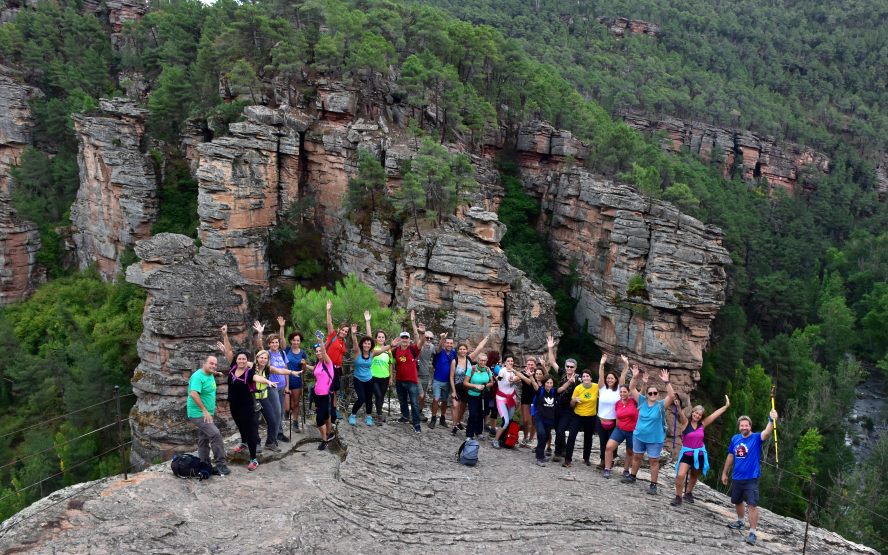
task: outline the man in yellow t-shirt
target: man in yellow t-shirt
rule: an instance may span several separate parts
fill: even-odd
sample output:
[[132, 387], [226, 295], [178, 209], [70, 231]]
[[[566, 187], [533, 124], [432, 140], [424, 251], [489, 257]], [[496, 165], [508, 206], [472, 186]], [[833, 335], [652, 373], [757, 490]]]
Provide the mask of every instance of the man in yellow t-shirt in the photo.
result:
[[598, 403], [598, 384], [592, 382], [591, 375], [588, 370], [582, 373], [582, 381], [574, 390], [571, 397], [571, 405], [574, 411], [574, 417], [571, 426], [565, 453], [565, 459], [562, 466], [568, 468], [572, 466], [572, 457], [577, 435], [581, 430], [584, 434], [583, 447], [583, 461], [589, 467], [592, 443], [592, 439], [595, 433], [596, 418]]

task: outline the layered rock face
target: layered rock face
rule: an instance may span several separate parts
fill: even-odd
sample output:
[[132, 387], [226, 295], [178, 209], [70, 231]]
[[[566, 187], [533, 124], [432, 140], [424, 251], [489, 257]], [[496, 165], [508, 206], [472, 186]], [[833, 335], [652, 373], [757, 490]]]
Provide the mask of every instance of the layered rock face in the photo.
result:
[[28, 104], [29, 100], [40, 94], [38, 90], [23, 84], [15, 71], [0, 65], [0, 305], [20, 300], [30, 294], [41, 277], [36, 264], [36, 255], [41, 245], [36, 224], [20, 218], [12, 207], [10, 199], [11, 177], [10, 170], [17, 165], [24, 150], [31, 141], [33, 122]]
[[743, 178], [750, 181], [760, 179], [765, 179], [771, 188], [779, 188], [791, 193], [800, 187], [810, 187], [811, 183], [805, 172], [826, 175], [829, 171], [829, 159], [823, 154], [809, 148], [792, 143], [778, 144], [773, 138], [758, 135], [751, 132], [728, 129], [699, 122], [693, 122], [670, 117], [654, 119], [632, 112], [625, 112], [620, 115], [629, 126], [646, 133], [664, 133], [662, 144], [664, 150], [675, 152], [687, 149], [705, 161], [716, 161], [721, 165], [724, 176], [728, 176], [736, 160], [741, 165]]
[[110, 28], [111, 46], [118, 51], [124, 43], [123, 28], [125, 23], [139, 20], [147, 13], [149, 6], [145, 0], [84, 0], [82, 4], [83, 11], [100, 15], [107, 19]]
[[647, 21], [631, 19], [624, 17], [611, 17], [603, 16], [598, 18], [599, 22], [607, 25], [611, 34], [620, 38], [630, 35], [645, 35], [655, 37], [659, 35], [661, 30], [658, 25]]
[[576, 273], [578, 278], [572, 294], [579, 302], [575, 314], [576, 321], [594, 336], [598, 345], [605, 351], [613, 354], [624, 353], [649, 369], [664, 367], [677, 370], [677, 386], [685, 391], [693, 388], [702, 360], [702, 352], [708, 343], [710, 324], [725, 299], [726, 265], [731, 262], [727, 252], [721, 245], [721, 231], [680, 213], [671, 204], [645, 199], [632, 187], [591, 174], [584, 170], [566, 167], [564, 156], [554, 154], [556, 145], [562, 144], [562, 139], [551, 127], [535, 123], [524, 127], [519, 139], [521, 176], [525, 190], [541, 201], [544, 215], [540, 222], [541, 230], [547, 235], [561, 275]]
[[144, 146], [144, 121], [147, 111], [138, 107], [127, 99], [104, 100], [100, 100], [100, 112], [95, 115], [78, 115], [74, 117], [74, 125], [79, 144], [80, 187], [71, 210], [71, 219], [75, 229], [74, 238], [80, 268], [95, 264], [104, 279], [112, 279], [120, 269], [120, 256], [137, 241], [149, 237], [158, 212], [157, 179], [152, 161]]
[[[131, 381], [137, 401], [129, 415], [133, 437], [132, 462], [139, 468], [158, 460], [168, 460], [173, 453], [189, 450], [196, 442], [196, 429], [189, 425], [185, 411], [188, 380], [195, 369], [199, 368], [208, 355], [219, 356], [219, 368], [223, 373], [228, 365], [214, 344], [221, 340], [220, 327], [227, 324], [232, 343], [243, 344], [248, 336], [246, 282], [239, 272], [232, 256], [201, 247], [199, 252], [192, 239], [181, 235], [162, 233], [136, 244], [135, 251], [141, 262], [127, 267], [127, 281], [143, 286], [148, 293], [143, 316], [143, 332], [138, 343], [140, 362]], [[216, 425], [228, 433], [234, 430], [227, 406], [227, 388], [223, 378], [218, 378]]]

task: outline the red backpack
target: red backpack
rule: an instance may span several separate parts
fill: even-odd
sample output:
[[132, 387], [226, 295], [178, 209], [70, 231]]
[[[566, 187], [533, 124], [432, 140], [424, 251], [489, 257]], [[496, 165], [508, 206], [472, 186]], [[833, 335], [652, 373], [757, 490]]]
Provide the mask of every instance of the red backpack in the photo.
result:
[[519, 437], [520, 426], [517, 421], [512, 420], [509, 424], [506, 431], [505, 438], [503, 442], [503, 446], [511, 449], [515, 448], [518, 443]]

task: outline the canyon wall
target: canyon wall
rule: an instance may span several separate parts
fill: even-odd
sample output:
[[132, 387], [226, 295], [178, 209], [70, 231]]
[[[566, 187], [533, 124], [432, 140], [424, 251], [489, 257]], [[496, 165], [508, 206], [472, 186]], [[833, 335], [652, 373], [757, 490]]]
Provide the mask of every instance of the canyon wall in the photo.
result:
[[659, 25], [650, 22], [624, 17], [611, 17], [603, 16], [598, 18], [599, 22], [607, 26], [612, 35], [621, 38], [630, 35], [644, 35], [653, 37], [657, 37], [661, 31]]
[[105, 279], [112, 279], [121, 269], [121, 257], [136, 241], [149, 237], [158, 212], [157, 181], [154, 165], [145, 145], [145, 118], [148, 112], [127, 99], [101, 99], [97, 114], [73, 116], [75, 133], [79, 143], [78, 160], [80, 171], [80, 184], [75, 201], [71, 208], [71, 218], [74, 229], [73, 237], [80, 267], [85, 268], [94, 264]]

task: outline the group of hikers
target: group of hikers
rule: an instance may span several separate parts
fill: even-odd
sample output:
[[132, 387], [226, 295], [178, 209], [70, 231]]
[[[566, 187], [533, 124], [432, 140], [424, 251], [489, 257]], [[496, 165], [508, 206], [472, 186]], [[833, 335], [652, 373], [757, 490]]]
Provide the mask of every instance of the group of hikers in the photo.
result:
[[[261, 450], [258, 413], [262, 414], [268, 431], [263, 448], [280, 452], [279, 442], [290, 441], [283, 431], [284, 415], [299, 413], [305, 385], [304, 375], [313, 359], [311, 396], [320, 437], [319, 450], [328, 448], [338, 419], [337, 396], [342, 390], [343, 360], [351, 346], [355, 400], [347, 417], [349, 426], [357, 426], [361, 408], [365, 426], [384, 425], [383, 402], [390, 387], [395, 387], [400, 408], [399, 423], [410, 424], [416, 433], [422, 433], [422, 426], [447, 428], [446, 409], [451, 405], [450, 434], [464, 432], [467, 439], [481, 440], [486, 431], [492, 447], [531, 448], [535, 438], [535, 464], [545, 467], [549, 461], [571, 468], [578, 434], [583, 433], [582, 464], [592, 466], [593, 436], [599, 437], [598, 466], [604, 478], [611, 478], [618, 445], [626, 442], [621, 483], [634, 484], [645, 453], [650, 462], [649, 494], [657, 494], [661, 454], [666, 437], [666, 407], [674, 407], [682, 444], [677, 460], [673, 506], [695, 502], [693, 491], [701, 474], [709, 472], [709, 460], [704, 438], [706, 429], [730, 407], [730, 400], [709, 415], [700, 404], [686, 411], [671, 384], [667, 369], [658, 373], [664, 392], [623, 355], [620, 373], [606, 371], [607, 355], [601, 356], [595, 381], [591, 370], [579, 370], [576, 359], [565, 359], [563, 372], [556, 360], [554, 337], [547, 337], [547, 354], [538, 358], [526, 356], [523, 370], [516, 367], [515, 355], [483, 350], [491, 337], [489, 333], [472, 350], [465, 342], [458, 345], [445, 332], [435, 336], [410, 313], [411, 331], [403, 331], [390, 343], [384, 330], [372, 333], [370, 312], [364, 312], [365, 334], [359, 337], [357, 324], [333, 325], [331, 300], [326, 303], [327, 333], [315, 332], [310, 357], [302, 345], [306, 338], [297, 330], [285, 335], [285, 319], [278, 316], [279, 333], [266, 336], [263, 324], [254, 323], [256, 352], [252, 359], [247, 351], [233, 352], [225, 326], [221, 327], [222, 341], [216, 344], [229, 363], [228, 372], [217, 372], [218, 358], [210, 355], [190, 379], [186, 414], [198, 430], [198, 456], [209, 464], [211, 451], [216, 474], [229, 474], [221, 433], [213, 422], [217, 374], [227, 377], [230, 411], [242, 439], [235, 452], [248, 452], [250, 472], [258, 467], [257, 453]], [[731, 475], [731, 497], [738, 519], [728, 527], [742, 530], [746, 504], [749, 508], [750, 529], [745, 541], [753, 545], [756, 540], [758, 484], [762, 443], [770, 436], [778, 414], [772, 410], [765, 430], [754, 434], [749, 416], [738, 418], [739, 433], [732, 437], [721, 479], [726, 486]], [[429, 417], [424, 414], [427, 396], [431, 397]], [[514, 416], [520, 408], [520, 425]]]

